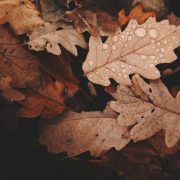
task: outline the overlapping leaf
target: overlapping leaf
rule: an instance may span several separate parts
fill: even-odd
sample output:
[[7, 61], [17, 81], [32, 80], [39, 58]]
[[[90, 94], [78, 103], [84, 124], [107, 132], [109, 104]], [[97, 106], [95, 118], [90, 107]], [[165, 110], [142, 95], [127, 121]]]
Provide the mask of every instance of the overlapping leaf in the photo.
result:
[[113, 110], [106, 110], [106, 112], [87, 112], [77, 113], [69, 112], [65, 114], [61, 117], [57, 123], [53, 124], [46, 125], [46, 126], [41, 133], [40, 140], [41, 143], [47, 146], [49, 151], [53, 153], [67, 152], [69, 156], [73, 156], [77, 155], [86, 151], [90, 151], [92, 155], [97, 156], [113, 147], [119, 150], [121, 149], [130, 141], [128, 128], [121, 126], [119, 126], [116, 120], [116, 114], [111, 111]]
[[110, 78], [114, 79], [117, 83], [129, 85], [131, 82], [128, 75], [136, 73], [141, 75], [149, 79], [157, 79], [161, 76], [156, 66], [158, 64], [165, 63], [169, 63], [175, 60], [176, 56], [173, 50], [180, 45], [180, 28], [169, 24], [170, 23], [166, 20], [160, 22], [156, 22], [155, 18], [150, 17], [144, 24], [140, 25], [134, 20], [130, 21], [126, 29], [122, 32], [118, 29], [114, 36], [110, 36], [104, 44], [100, 37], [95, 37], [91, 36], [89, 43], [89, 52], [85, 61], [83, 65], [83, 69], [85, 74], [88, 78], [92, 82], [106, 86], [110, 85]]
[[16, 34], [23, 34], [32, 32], [35, 28], [40, 27], [44, 22], [39, 15], [39, 13], [36, 9], [34, 5], [28, 0], [2, 0], [4, 1], [0, 1], [0, 24], [5, 24], [3, 23], [9, 22], [10, 25]]
[[48, 24], [48, 22], [45, 26], [45, 27], [40, 28], [33, 32], [30, 36], [28, 44], [30, 45], [31, 49], [38, 51], [41, 51], [46, 50], [51, 53], [56, 55], [60, 55], [61, 54], [61, 50], [59, 45], [61, 45], [70, 52], [76, 56], [77, 56], [77, 50], [75, 46], [76, 45], [77, 45], [83, 48], [86, 48], [86, 44], [84, 39], [82, 35], [78, 33], [75, 29], [69, 29], [57, 30], [59, 27], [55, 24]]
[[117, 120], [119, 125], [126, 126], [133, 126], [130, 132], [131, 138], [135, 141], [142, 140], [150, 137], [154, 135], [154, 134], [162, 129], [165, 131], [165, 142], [168, 147], [172, 147], [177, 143], [180, 138], [180, 93], [177, 94], [176, 98], [173, 98], [171, 94], [168, 91], [164, 84], [159, 80], [153, 81], [149, 84], [142, 79], [138, 76], [135, 76], [133, 79], [134, 86], [133, 84], [132, 88], [126, 86], [122, 86], [118, 87], [118, 91], [113, 95], [118, 101], [112, 101], [110, 105], [113, 110], [120, 113]]

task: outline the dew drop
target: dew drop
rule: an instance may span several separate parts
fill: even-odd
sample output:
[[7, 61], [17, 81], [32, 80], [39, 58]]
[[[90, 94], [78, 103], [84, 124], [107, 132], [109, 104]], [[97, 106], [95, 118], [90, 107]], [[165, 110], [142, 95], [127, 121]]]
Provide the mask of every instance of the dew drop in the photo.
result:
[[129, 65], [129, 68], [132, 69], [132, 65]]
[[116, 42], [117, 42], [118, 38], [119, 37], [115, 35], [113, 38], [113, 41]]
[[103, 44], [103, 49], [108, 49], [108, 45], [107, 44]]
[[129, 32], [127, 32], [127, 35], [129, 35]]
[[155, 56], [150, 56], [151, 59], [155, 59]]
[[122, 63], [121, 67], [123, 68], [124, 66]]
[[93, 65], [93, 61], [91, 60], [88, 61], [90, 66], [92, 66]]
[[111, 69], [114, 73], [116, 69], [114, 68]]
[[124, 73], [127, 71], [124, 69], [121, 71]]
[[148, 24], [148, 28], [151, 28], [153, 26], [150, 24]]
[[157, 38], [158, 36], [158, 31], [155, 29], [150, 29], [149, 32], [149, 36], [153, 39]]
[[117, 74], [121, 77], [122, 76], [121, 73], [119, 73]]
[[136, 29], [136, 25], [134, 24], [132, 24], [132, 29]]
[[146, 64], [144, 67], [147, 68]]
[[124, 35], [121, 36], [123, 40], [125, 37]]
[[163, 48], [160, 49], [162, 50], [160, 51], [165, 52], [165, 49]]
[[154, 67], [154, 64], [150, 64], [150, 67]]
[[124, 77], [128, 77], [126, 73], [124, 76]]
[[128, 41], [131, 41], [132, 40], [132, 36], [128, 36]]
[[148, 57], [145, 55], [141, 55], [142, 60], [143, 59], [146, 59]]
[[164, 40], [164, 44], [167, 44], [167, 42], [168, 41]]
[[115, 50], [116, 48], [116, 46], [114, 45], [112, 45], [112, 49]]
[[140, 27], [135, 30], [135, 35], [138, 37], [144, 37], [146, 34], [146, 30], [144, 28]]
[[163, 55], [164, 54], [159, 54], [159, 58], [160, 56], [162, 59]]

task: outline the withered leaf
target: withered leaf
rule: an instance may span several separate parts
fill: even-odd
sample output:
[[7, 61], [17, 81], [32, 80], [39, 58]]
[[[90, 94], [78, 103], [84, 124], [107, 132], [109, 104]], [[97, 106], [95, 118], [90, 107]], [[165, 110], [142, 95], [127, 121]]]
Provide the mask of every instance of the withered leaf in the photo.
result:
[[46, 125], [43, 129], [40, 136], [40, 142], [48, 147], [49, 152], [54, 153], [67, 152], [69, 156], [74, 156], [84, 152], [89, 151], [94, 156], [98, 156], [109, 149], [113, 147], [119, 150], [123, 148], [129, 141], [129, 133], [127, 128], [122, 126], [117, 125], [116, 117], [116, 113], [112, 112], [113, 111], [107, 109], [106, 112], [84, 112], [80, 113], [68, 112], [61, 117], [57, 123], [53, 124]]
[[41, 85], [39, 87], [32, 89], [28, 92], [24, 93], [25, 95], [25, 99], [19, 103], [23, 105], [18, 112], [18, 114], [19, 116], [24, 117], [33, 118], [41, 115], [43, 117], [50, 118], [62, 113], [62, 112], [64, 109], [65, 108], [63, 102], [65, 98], [64, 94], [65, 85], [59, 81], [57, 81], [53, 82], [53, 81], [49, 76], [45, 76], [41, 81]]
[[39, 77], [40, 73], [39, 68], [39, 64], [37, 60], [29, 51], [25, 49], [17, 38], [13, 36], [10, 30], [2, 28], [0, 28], [0, 35], [1, 33], [0, 40], [0, 70], [4, 75], [8, 76], [12, 79], [11, 84], [12, 86], [22, 88], [31, 87], [35, 86], [40, 83], [39, 82]]
[[128, 75], [132, 74], [137, 73], [148, 79], [157, 79], [161, 76], [156, 66], [157, 64], [168, 63], [172, 62], [177, 58], [173, 50], [180, 45], [180, 28], [173, 25], [169, 25], [169, 21], [165, 20], [160, 22], [156, 22], [155, 18], [150, 17], [143, 25], [139, 25], [136, 20], [131, 20], [126, 28], [122, 33], [121, 30], [117, 30], [115, 34], [107, 39], [105, 43], [103, 43], [100, 37], [95, 37], [91, 36], [89, 42], [89, 52], [83, 65], [83, 69], [85, 74], [88, 78], [92, 82], [106, 86], [110, 85], [110, 78], [114, 79], [117, 83], [129, 85], [131, 82]]
[[173, 147], [177, 143], [180, 138], [180, 93], [177, 94], [176, 98], [173, 98], [171, 94], [168, 91], [164, 84], [159, 80], [153, 81], [149, 84], [147, 83], [141, 78], [137, 74], [133, 78], [133, 84], [131, 88], [126, 86], [120, 86], [114, 96], [117, 100], [110, 103], [111, 108], [116, 111], [120, 113], [117, 119], [119, 125], [126, 126], [133, 126], [130, 132], [131, 138], [135, 141], [146, 139], [152, 136], [157, 132], [163, 129], [165, 132], [165, 142], [168, 147]]
[[132, 4], [134, 6], [138, 4], [138, 3], [142, 3], [143, 6], [145, 10], [155, 10], [157, 11], [157, 15], [159, 19], [163, 19], [164, 16], [167, 15], [168, 11], [168, 9], [166, 1], [162, 0], [147, 0], [149, 1], [145, 0], [134, 0]]
[[57, 5], [54, 1], [50, 0], [40, 0], [40, 8], [42, 16], [44, 21], [54, 22], [59, 20], [60, 19], [64, 17], [62, 17], [65, 13], [65, 11], [61, 8], [59, 7], [61, 6], [57, 6]]
[[10, 86], [10, 84], [12, 80], [10, 76], [6, 76], [2, 74], [0, 74], [0, 90], [2, 91], [2, 95], [6, 98], [11, 101], [20, 101], [24, 99], [25, 98], [23, 94], [18, 91], [17, 91]]
[[135, 6], [126, 17], [125, 10], [126, 9], [122, 9], [118, 14], [119, 18], [119, 22], [120, 26], [126, 25], [131, 19], [135, 19], [138, 23], [138, 24], [142, 24], [143, 23], [150, 17], [156, 17], [156, 11], [153, 10], [145, 12], [144, 10], [143, 12], [143, 8], [142, 4], [138, 4], [140, 5]]
[[175, 146], [168, 148], [165, 143], [164, 140], [164, 131], [161, 131], [159, 132], [152, 137], [148, 139], [148, 141], [159, 153], [162, 157], [172, 154], [176, 153], [179, 149], [180, 151], [180, 139]]
[[75, 11], [70, 11], [66, 13], [66, 17], [68, 17], [73, 22], [75, 27], [79, 33], [82, 33], [86, 31], [90, 33], [92, 35], [99, 35], [97, 34], [106, 35], [111, 35], [115, 32], [119, 25], [118, 22], [118, 20], [114, 17], [110, 15], [98, 8], [93, 6], [89, 6], [91, 7], [86, 7], [74, 10]]
[[42, 51], [46, 49], [49, 52], [56, 55], [60, 55], [61, 54], [61, 50], [59, 44], [61, 45], [70, 52], [76, 56], [77, 56], [77, 50], [75, 45], [77, 45], [83, 48], [86, 48], [86, 44], [84, 39], [82, 35], [78, 33], [75, 29], [67, 29], [57, 30], [59, 27], [55, 24], [46, 23], [45, 26], [38, 29], [31, 34], [29, 38], [29, 42], [28, 43], [31, 49], [38, 51]]
[[172, 12], [171, 14], [167, 16], [168, 21], [169, 19], [170, 24], [172, 24], [178, 26], [180, 25], [180, 17], [175, 16], [174, 12], [173, 14]]
[[28, 0], [2, 0], [4, 1], [0, 1], [0, 24], [5, 24], [3, 23], [9, 22], [10, 25], [13, 30], [17, 35], [31, 32], [36, 28], [43, 25], [44, 22], [39, 15], [39, 14], [34, 5]]

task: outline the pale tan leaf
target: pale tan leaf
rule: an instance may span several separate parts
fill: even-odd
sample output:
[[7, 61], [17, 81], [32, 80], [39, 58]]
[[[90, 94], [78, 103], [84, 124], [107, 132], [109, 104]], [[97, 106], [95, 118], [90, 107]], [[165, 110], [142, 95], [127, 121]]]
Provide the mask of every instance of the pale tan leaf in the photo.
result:
[[[159, 80], [153, 81], [149, 84], [147, 83], [141, 78], [137, 74], [133, 78], [133, 82], [135, 81], [137, 82], [133, 85], [137, 87], [135, 89], [139, 88], [139, 91], [133, 91], [133, 88], [122, 86], [118, 87], [117, 93], [114, 94], [114, 96], [117, 100], [110, 103], [111, 108], [116, 111], [120, 113], [117, 119], [119, 125], [126, 126], [133, 126], [130, 132], [130, 137], [135, 141], [146, 139], [150, 137], [162, 129], [166, 130], [165, 131], [165, 142], [168, 147], [173, 147], [177, 143], [180, 138], [180, 93], [177, 94], [176, 98], [173, 98], [163, 83]], [[138, 86], [136, 85], [138, 81]], [[138, 92], [142, 92], [141, 94]]]
[[9, 23], [11, 27], [17, 35], [31, 32], [36, 28], [43, 25], [44, 23], [44, 22], [39, 15], [39, 13], [36, 9], [34, 5], [28, 0], [2, 0], [4, 1], [0, 1], [0, 24], [5, 24], [3, 23], [9, 22]]
[[151, 79], [157, 79], [160, 77], [160, 73], [156, 67], [156, 65], [164, 63], [169, 63], [173, 61], [177, 58], [173, 50], [180, 45], [180, 28], [173, 25], [169, 25], [169, 21], [165, 20], [160, 22], [156, 22], [155, 18], [150, 17], [144, 24], [140, 25], [135, 20], [131, 20], [126, 28], [122, 33], [121, 30], [117, 30], [114, 36], [110, 36], [104, 44], [100, 37], [95, 37], [91, 36], [89, 43], [89, 52], [85, 61], [83, 65], [83, 69], [85, 74], [88, 78], [92, 82], [106, 86], [110, 85], [109, 79], [112, 78], [118, 83], [129, 85], [131, 84], [129, 77], [130, 74], [136, 73], [141, 75], [146, 78]]
[[82, 35], [78, 33], [75, 29], [71, 29], [55, 30], [59, 27], [55, 25], [47, 23], [45, 26], [33, 32], [30, 36], [29, 41], [28, 43], [31, 48], [32, 49], [38, 51], [42, 51], [46, 49], [49, 52], [56, 55], [60, 55], [61, 54], [61, 50], [59, 45], [61, 45], [70, 52], [76, 56], [77, 56], [77, 50], [75, 46], [76, 45], [77, 45], [83, 48], [86, 48], [86, 44], [84, 39]]
[[53, 124], [46, 125], [46, 127], [42, 130], [40, 138], [40, 142], [48, 147], [48, 150], [52, 153], [67, 152], [69, 156], [74, 156], [84, 152], [89, 151], [94, 156], [98, 156], [113, 147], [119, 150], [123, 148], [130, 141], [128, 128], [121, 126], [119, 126], [116, 120], [117, 114], [109, 110], [105, 112], [85, 112], [79, 113], [69, 112], [65, 114], [61, 117], [57, 123]]

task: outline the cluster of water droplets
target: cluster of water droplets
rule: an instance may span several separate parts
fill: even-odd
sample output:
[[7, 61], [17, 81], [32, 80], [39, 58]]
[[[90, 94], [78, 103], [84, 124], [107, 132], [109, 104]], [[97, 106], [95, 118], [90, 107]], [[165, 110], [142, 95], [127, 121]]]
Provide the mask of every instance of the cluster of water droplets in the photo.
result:
[[[87, 60], [88, 64], [85, 65], [89, 68], [88, 77], [94, 82], [102, 84], [109, 84], [109, 78], [114, 78], [115, 80], [120, 79], [120, 83], [124, 79], [129, 80], [129, 74], [136, 73], [141, 73], [146, 75], [155, 73], [155, 77], [159, 75], [159, 71], [155, 67], [157, 64], [165, 62], [166, 53], [166, 49], [170, 51], [172, 50], [172, 43], [167, 39], [160, 39], [163, 37], [160, 33], [160, 26], [155, 24], [153, 22], [144, 24], [143, 26], [139, 25], [135, 22], [130, 23], [124, 32], [118, 32], [110, 39], [108, 39], [105, 43], [99, 44], [100, 51], [97, 51], [103, 54], [104, 59], [106, 59], [106, 64], [102, 65], [102, 67], [97, 65], [98, 59], [88, 56]], [[121, 53], [121, 52], [125, 51], [134, 56], [134, 64], [129, 58], [129, 54], [125, 55], [118, 57]], [[113, 54], [117, 54], [117, 58], [114, 58]], [[144, 46], [147, 46], [147, 48], [144, 52]], [[98, 44], [93, 44], [92, 48], [97, 45]], [[164, 22], [160, 24], [167, 25]], [[136, 48], [141, 50], [143, 51], [136, 50]], [[166, 29], [170, 28], [168, 25]], [[131, 53], [131, 49], [133, 52]], [[93, 61], [97, 61], [96, 63]]]

